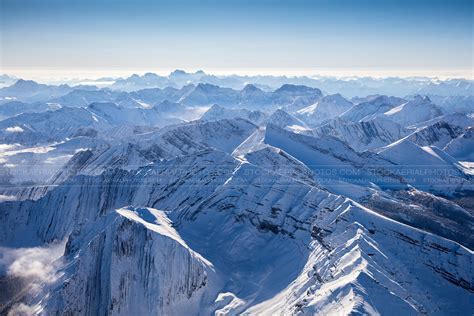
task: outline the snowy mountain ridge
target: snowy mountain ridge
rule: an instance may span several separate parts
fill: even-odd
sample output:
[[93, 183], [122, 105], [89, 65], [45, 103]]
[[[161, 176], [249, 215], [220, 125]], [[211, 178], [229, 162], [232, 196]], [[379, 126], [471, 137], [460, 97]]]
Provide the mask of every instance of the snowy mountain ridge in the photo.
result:
[[[370, 95], [349, 99], [327, 87], [339, 87], [342, 82], [299, 77], [291, 79], [267, 76], [213, 76], [200, 71], [193, 73], [178, 70], [165, 77], [150, 73], [117, 80], [108, 89], [84, 86], [50, 86], [22, 80], [0, 92], [0, 112], [0, 188], [0, 293], [0, 313], [44, 315], [57, 314], [110, 315], [150, 314], [181, 315], [311, 315], [320, 314], [421, 315], [471, 314], [474, 309], [474, 237], [474, 164], [472, 153], [473, 119], [468, 98], [447, 97]], [[381, 87], [390, 82], [396, 90], [411, 82], [415, 90], [446, 90], [456, 82], [433, 85], [429, 83], [385, 80], [378, 82]], [[362, 84], [368, 81], [347, 81], [344, 89], [366, 91]], [[323, 89], [302, 83], [324, 83]], [[471, 82], [462, 82], [457, 89], [465, 89]]]

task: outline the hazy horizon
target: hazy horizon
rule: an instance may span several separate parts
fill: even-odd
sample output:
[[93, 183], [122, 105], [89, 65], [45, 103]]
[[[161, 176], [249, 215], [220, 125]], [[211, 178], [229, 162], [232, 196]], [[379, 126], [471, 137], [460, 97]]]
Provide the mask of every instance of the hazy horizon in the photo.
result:
[[337, 78], [366, 77], [370, 77], [380, 79], [392, 77], [407, 78], [414, 78], [418, 77], [443, 80], [456, 79], [474, 80], [474, 71], [452, 70], [447, 69], [439, 70], [378, 69], [363, 68], [343, 69], [333, 68], [307, 69], [293, 68], [281, 69], [264, 68], [242, 69], [206, 68], [196, 68], [174, 67], [176, 68], [146, 69], [45, 69], [1, 69], [0, 74], [4, 74], [18, 78], [45, 81], [79, 79], [89, 79], [129, 77], [134, 74], [143, 75], [146, 73], [154, 73], [165, 77], [175, 70], [182, 70], [188, 73], [191, 73], [202, 70], [207, 74], [219, 76], [228, 76], [232, 75], [251, 76], [265, 75], [295, 77], [303, 76], [314, 77], [333, 77]]
[[390, 76], [473, 77], [473, 34], [472, 1], [423, 0], [419, 1], [397, 0], [380, 1], [370, 0], [351, 1], [347, 0], [317, 1], [298, 0], [290, 2], [267, 0], [257, 2], [232, 0], [223, 2], [208, 0], [197, 2], [186, 0], [174, 1], [162, 0], [153, 2], [120, 0], [76, 1], [1, 0], [0, 67], [4, 73], [35, 74], [41, 77], [80, 73], [101, 76], [116, 73], [123, 75], [139, 72], [168, 72], [173, 69], [204, 70], [213, 73], [257, 73], [352, 76]]

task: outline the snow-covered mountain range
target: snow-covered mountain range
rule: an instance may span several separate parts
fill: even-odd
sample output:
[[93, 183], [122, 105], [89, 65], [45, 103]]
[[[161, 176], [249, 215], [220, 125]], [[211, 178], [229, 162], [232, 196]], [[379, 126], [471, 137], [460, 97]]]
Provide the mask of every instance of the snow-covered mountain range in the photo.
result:
[[366, 315], [471, 315], [474, 311], [474, 105], [470, 80], [384, 79], [361, 78], [352, 80], [301, 77], [243, 76], [213, 76], [200, 71], [191, 74], [178, 70], [165, 77], [150, 73], [117, 79], [107, 88], [70, 84], [52, 85], [4, 76], [5, 87], [0, 90], [0, 314], [13, 315], [314, 315]]
[[[389, 77], [385, 78], [355, 77], [303, 76], [242, 75], [215, 75], [206, 73], [201, 70], [194, 72], [188, 72], [181, 70], [176, 70], [167, 75], [160, 75], [149, 72], [142, 75], [134, 74], [127, 77], [116, 78], [80, 79], [72, 79], [60, 82], [75, 86], [83, 84], [93, 84], [104, 86], [104, 84], [114, 90], [123, 91], [137, 91], [142, 89], [171, 87], [180, 88], [190, 84], [196, 85], [200, 83], [240, 90], [249, 84], [267, 91], [276, 89], [285, 84], [300, 85], [321, 89], [329, 94], [340, 93], [348, 97], [361, 97], [387, 94], [386, 95], [402, 96], [420, 94], [445, 99], [450, 103], [455, 99], [462, 98], [473, 98], [473, 81], [468, 79], [452, 79], [442, 80], [435, 78], [419, 77], [405, 78]], [[17, 78], [4, 76], [5, 85], [13, 84]], [[53, 81], [54, 85], [60, 81]], [[0, 85], [2, 82], [0, 77]]]

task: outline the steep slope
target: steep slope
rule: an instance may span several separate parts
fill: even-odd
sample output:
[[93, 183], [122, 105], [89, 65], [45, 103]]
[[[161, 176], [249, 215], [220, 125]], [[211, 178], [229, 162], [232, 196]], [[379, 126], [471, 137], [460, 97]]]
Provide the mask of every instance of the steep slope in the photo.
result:
[[135, 126], [139, 125], [148, 126], [159, 126], [161, 127], [182, 122], [180, 119], [168, 117], [162, 114], [155, 108], [148, 109], [138, 108], [125, 108], [109, 102], [102, 102], [100, 103], [91, 103], [86, 109], [95, 115], [96, 117], [100, 117], [113, 126], [124, 125], [130, 125]]
[[[165, 158], [170, 159], [175, 157], [194, 153], [211, 148], [216, 148], [230, 153], [251, 134], [257, 127], [251, 123], [241, 119], [210, 122], [197, 122], [174, 126], [154, 133], [149, 133], [130, 138], [129, 143], [120, 143], [101, 147], [94, 150], [85, 150], [74, 155], [71, 159], [53, 178], [51, 184], [57, 185], [76, 175], [98, 175], [107, 170], [118, 168], [126, 170], [134, 170]], [[219, 129], [219, 134], [213, 133]]]
[[469, 128], [474, 125], [474, 119], [469, 116], [459, 113], [452, 113], [454, 114], [443, 115], [431, 120], [416, 124], [408, 128], [413, 132], [406, 138], [421, 146], [435, 146], [442, 149], [452, 140], [458, 137], [465, 132]]
[[312, 134], [319, 137], [333, 136], [343, 141], [355, 150], [358, 151], [370, 150], [385, 146], [405, 136], [409, 132], [405, 130], [397, 123], [379, 118], [367, 121], [353, 122], [349, 122], [340, 118], [336, 118], [328, 123], [312, 130]]
[[305, 165], [293, 157], [282, 150], [268, 145], [263, 145], [265, 146], [259, 149], [253, 148], [248, 150], [246, 153], [234, 151], [233, 155], [242, 160], [264, 169], [269, 170], [277, 174], [287, 177], [312, 185], [316, 185], [316, 180], [312, 171]]
[[356, 122], [365, 120], [369, 120], [376, 115], [384, 113], [390, 110], [395, 107], [400, 105], [406, 101], [400, 98], [389, 96], [381, 95], [383, 96], [378, 96], [367, 101], [356, 104], [346, 111], [347, 112], [342, 113], [340, 117], [345, 120]]
[[[350, 189], [347, 183], [352, 183], [359, 186], [366, 187], [376, 184], [383, 187], [388, 187], [395, 186], [401, 188], [405, 187], [405, 182], [402, 177], [394, 174], [387, 169], [394, 164], [372, 153], [358, 153], [343, 142], [336, 138], [332, 137], [319, 138], [300, 134], [285, 130], [273, 125], [267, 125], [264, 142], [272, 146], [282, 149], [303, 163], [315, 173], [315, 177], [323, 186], [331, 188], [341, 186], [341, 189]], [[347, 195], [351, 192], [345, 192]]]
[[[0, 203], [0, 216], [4, 219], [0, 233], [0, 242], [4, 245], [11, 245], [34, 246], [44, 241], [63, 240], [80, 223], [95, 220], [113, 209], [122, 207], [126, 205], [146, 205], [152, 207], [160, 205], [162, 210], [169, 211], [178, 208], [180, 204], [191, 205], [203, 199], [214, 191], [216, 187], [224, 183], [238, 164], [233, 158], [222, 152], [211, 149], [145, 166], [136, 170], [127, 171], [119, 169], [109, 169], [97, 176], [79, 175], [69, 179], [49, 192], [37, 201], [11, 201]], [[55, 204], [55, 208], [47, 207]]]
[[272, 102], [275, 106], [282, 107], [289, 112], [293, 112], [301, 109], [313, 104], [322, 98], [323, 94], [319, 89], [311, 87], [299, 85], [287, 84], [283, 84], [280, 88], [276, 89], [272, 94], [273, 101]]
[[[48, 192], [52, 188], [77, 175], [97, 175], [109, 169], [120, 168], [127, 170], [133, 170], [164, 158], [168, 159], [213, 147], [230, 153], [251, 134], [257, 127], [251, 123], [241, 119], [210, 122], [198, 122], [174, 126], [163, 130], [148, 132], [140, 132], [134, 130], [116, 135], [110, 129], [105, 132], [110, 141], [106, 141], [101, 138], [92, 138], [80, 136], [61, 143], [32, 147], [28, 146], [8, 145], [0, 155], [0, 167], [3, 175], [1, 180], [3, 185], [0, 189], [0, 195], [9, 200], [37, 199]], [[121, 133], [127, 129], [120, 126]], [[220, 130], [216, 135], [215, 130]]]
[[[90, 128], [98, 130], [103, 130], [112, 127], [110, 123], [87, 110], [82, 108], [72, 108], [64, 107], [54, 111], [50, 111], [39, 113], [25, 113], [7, 119], [0, 122], [0, 137], [2, 137], [4, 142], [12, 143], [33, 144], [43, 143], [42, 144], [65, 140], [66, 138], [76, 136], [77, 132], [83, 128]], [[22, 132], [14, 133], [10, 133], [8, 128], [12, 129], [16, 128]]]
[[395, 164], [404, 168], [411, 185], [426, 190], [434, 190], [444, 195], [452, 194], [455, 191], [470, 190], [474, 189], [474, 182], [467, 169], [462, 166], [459, 162], [437, 147], [423, 146], [419, 146], [407, 139], [403, 139], [381, 149], [378, 153], [378, 155]]
[[[45, 306], [49, 313], [75, 313], [96, 314], [111, 313], [115, 315], [150, 314], [180, 315], [190, 310], [199, 310], [202, 305], [209, 305], [215, 286], [215, 273], [210, 263], [188, 247], [186, 243], [172, 227], [172, 223], [164, 213], [150, 208], [123, 208], [114, 212], [76, 233], [68, 240], [64, 259], [72, 263], [64, 269], [64, 276], [60, 279]], [[100, 272], [100, 278], [92, 277]]]
[[140, 142], [147, 143], [154, 147], [161, 149], [166, 153], [167, 157], [190, 153], [196, 150], [196, 148], [202, 149], [212, 147], [230, 153], [257, 129], [257, 126], [246, 120], [239, 118], [227, 119], [216, 121], [206, 122], [198, 121], [172, 127], [165, 128], [157, 132], [141, 137]]
[[296, 129], [307, 129], [306, 124], [302, 121], [294, 116], [280, 109], [278, 109], [272, 113], [267, 119], [265, 122], [267, 124], [271, 124], [279, 127], [284, 128], [288, 127]]
[[236, 105], [236, 101], [238, 97], [239, 91], [228, 88], [221, 88], [221, 87], [209, 84], [199, 83], [191, 92], [185, 95], [180, 99], [180, 103], [190, 106], [210, 106], [216, 103], [223, 105], [228, 106]]
[[335, 94], [322, 97], [321, 99], [314, 104], [302, 109], [297, 111], [295, 115], [306, 123], [311, 126], [317, 126], [334, 118], [345, 112], [350, 109], [354, 105], [349, 101], [347, 100], [339, 94]]
[[462, 128], [466, 128], [474, 125], [474, 117], [470, 114], [454, 113], [438, 116], [430, 120], [415, 124], [409, 127], [412, 129], [415, 129], [429, 126], [435, 124], [439, 122], [443, 122], [453, 126], [458, 126]]
[[373, 190], [370, 196], [364, 198], [361, 202], [378, 213], [400, 222], [457, 242], [471, 249], [474, 249], [474, 237], [471, 233], [474, 228], [474, 214], [471, 210], [465, 209], [453, 202], [438, 196], [412, 188], [411, 190], [389, 191], [384, 192]]
[[10, 101], [0, 105], [0, 119], [2, 120], [7, 118], [13, 116], [24, 113], [40, 112], [44, 112], [50, 110], [54, 110], [59, 109], [60, 105], [52, 103], [34, 102], [36, 103], [26, 103], [18, 101]]
[[459, 160], [474, 161], [474, 127], [470, 127], [462, 134], [456, 138], [447, 143], [444, 149], [448, 154], [454, 157]]
[[399, 124], [404, 127], [418, 123], [430, 120], [442, 114], [441, 110], [435, 105], [431, 101], [427, 96], [423, 97], [416, 95], [413, 100], [409, 101], [398, 106], [380, 115], [385, 118], [393, 121]]
[[[466, 313], [474, 307], [469, 298], [472, 284], [468, 279], [473, 275], [468, 267], [472, 264], [473, 252], [453, 243], [382, 218], [365, 209], [348, 205], [339, 211], [328, 226], [321, 225], [324, 220], [313, 227], [315, 239], [323, 242], [313, 242], [313, 249], [304, 268], [295, 280], [287, 288], [272, 299], [250, 308], [249, 312], [257, 314], [263, 313], [340, 314], [391, 314], [395, 309], [406, 315], [443, 313], [449, 311], [455, 313]], [[454, 258], [456, 266], [468, 269], [453, 269], [451, 262]], [[459, 261], [455, 258], [457, 253], [461, 256]], [[455, 300], [459, 304], [452, 304]]]
[[254, 85], [252, 84], [247, 84], [239, 93], [237, 102], [240, 107], [244, 107], [252, 109], [257, 109], [263, 107], [267, 104], [271, 102], [270, 94], [263, 91]]
[[105, 170], [118, 168], [126, 170], [130, 170], [137, 169], [148, 164], [153, 161], [157, 160], [162, 157], [158, 153], [151, 151], [147, 151], [134, 144], [127, 143], [93, 149], [80, 151], [71, 158], [64, 167], [55, 174], [51, 181], [50, 185], [58, 185], [68, 179], [79, 174], [90, 175], [98, 175], [104, 172]]
[[[59, 187], [37, 202], [10, 202], [0, 204], [0, 214], [11, 223], [17, 223], [3, 230], [2, 242], [30, 240], [24, 233], [25, 228], [37, 228], [36, 240], [49, 240], [67, 235], [74, 231], [79, 223], [88, 223], [71, 236], [66, 257], [71, 263], [64, 272], [75, 275], [64, 288], [53, 288], [46, 309], [52, 311], [78, 307], [93, 308], [120, 307], [124, 312], [139, 311], [142, 306], [172, 313], [176, 311], [166, 300], [161, 305], [162, 289], [172, 298], [189, 306], [188, 312], [197, 312], [198, 304], [208, 305], [204, 310], [239, 313], [314, 313], [322, 310], [328, 312], [382, 312], [395, 309], [410, 313], [433, 313], [449, 311], [462, 314], [471, 309], [472, 269], [473, 253], [460, 245], [387, 219], [347, 199], [296, 179], [214, 151], [206, 151], [132, 172], [115, 171], [96, 177], [78, 177], [75, 185], [66, 185]], [[120, 211], [121, 218], [112, 211], [120, 205], [147, 205], [167, 211], [180, 237], [163, 222], [168, 222], [163, 214], [147, 209], [137, 208]], [[144, 276], [170, 281], [158, 290]], [[211, 262], [221, 282], [213, 282], [206, 262]], [[69, 304], [59, 306], [53, 303], [58, 294]], [[215, 285], [212, 299], [206, 301], [204, 293]], [[203, 286], [203, 271], [207, 271], [209, 281]], [[55, 211], [44, 207], [47, 203], [57, 205]], [[103, 268], [104, 278], [94, 277]], [[67, 215], [61, 209], [72, 210]], [[184, 247], [180, 240], [184, 241], [189, 248]], [[151, 260], [154, 256], [164, 260]], [[336, 296], [340, 304], [334, 304]], [[111, 297], [121, 298], [114, 302]]]
[[[427, 190], [444, 195], [450, 195], [467, 190], [473, 190], [473, 182], [468, 169], [463, 166], [452, 157], [435, 147], [421, 147], [405, 139], [398, 141], [380, 149], [376, 153], [364, 152], [359, 154], [343, 142], [335, 138], [327, 136], [323, 138], [319, 138], [300, 134], [269, 125], [266, 130], [264, 142], [275, 147], [281, 148], [305, 164], [316, 173], [316, 176], [322, 184], [333, 191], [357, 199], [357, 190], [362, 189], [366, 191], [368, 187], [375, 185], [385, 189], [393, 188], [402, 189], [410, 185], [423, 190]], [[359, 186], [359, 189], [349, 187], [349, 183]]]
[[212, 121], [224, 119], [228, 119], [235, 118], [239, 117], [250, 121], [258, 125], [264, 122], [268, 116], [263, 112], [256, 110], [253, 111], [245, 109], [239, 109], [225, 108], [215, 104], [207, 110], [202, 116], [201, 119], [207, 121]]
[[435, 146], [442, 149], [452, 140], [460, 136], [463, 132], [463, 128], [455, 125], [451, 125], [443, 121], [440, 121], [435, 124], [417, 129], [417, 131], [412, 133], [408, 138], [413, 142], [421, 146]]

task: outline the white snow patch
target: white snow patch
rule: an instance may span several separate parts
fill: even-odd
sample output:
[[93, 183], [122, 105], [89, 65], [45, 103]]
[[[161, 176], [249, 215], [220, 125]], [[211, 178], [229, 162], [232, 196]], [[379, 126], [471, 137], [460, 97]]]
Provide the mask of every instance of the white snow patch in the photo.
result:
[[421, 148], [426, 152], [432, 156], [438, 159], [443, 160], [438, 154], [434, 152], [432, 148], [428, 146], [422, 146]]
[[63, 164], [67, 162], [73, 155], [62, 155], [64, 156], [50, 157], [45, 160], [46, 165], [47, 164], [55, 164], [59, 163]]
[[16, 196], [8, 195], [1, 195], [0, 193], [0, 202], [9, 201], [13, 201], [17, 199]]
[[11, 150], [20, 146], [19, 144], [0, 144], [0, 152], [5, 151]]
[[90, 149], [91, 148], [79, 148], [75, 150], [74, 153], [76, 153], [86, 151]]
[[24, 132], [24, 129], [19, 126], [15, 126], [13, 127], [9, 127], [4, 130], [8, 133], [20, 133]]
[[35, 305], [37, 306], [29, 306], [23, 303], [21, 303], [13, 306], [9, 311], [7, 315], [9, 316], [28, 315], [38, 315], [42, 310], [41, 306]]
[[133, 209], [125, 208], [117, 209], [117, 213], [133, 221], [140, 223], [150, 230], [156, 232], [160, 234], [168, 237], [176, 241], [186, 248], [189, 248], [179, 235], [171, 226], [172, 222], [163, 212], [155, 209], [149, 208], [137, 208]]

